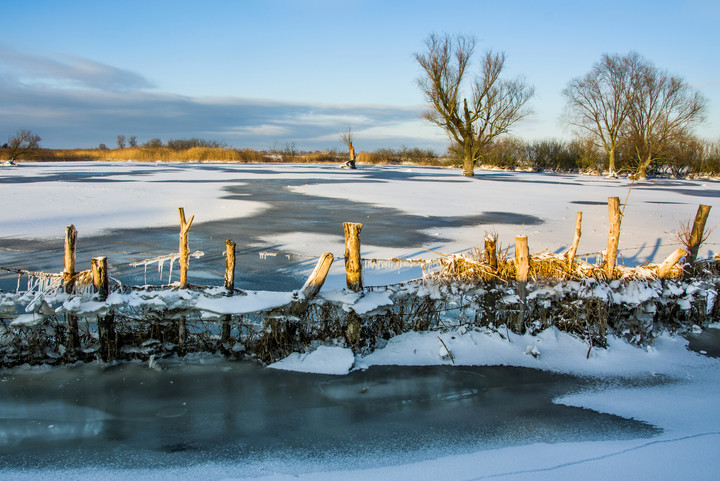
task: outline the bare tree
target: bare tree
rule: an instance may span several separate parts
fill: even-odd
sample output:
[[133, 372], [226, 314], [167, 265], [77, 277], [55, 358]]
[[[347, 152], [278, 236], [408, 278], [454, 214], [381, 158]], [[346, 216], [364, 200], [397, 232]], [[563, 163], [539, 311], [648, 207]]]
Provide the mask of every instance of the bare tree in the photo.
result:
[[129, 137], [129, 146], [132, 147], [137, 147], [137, 137], [133, 135]]
[[635, 80], [642, 61], [638, 53], [631, 53], [623, 57], [605, 54], [601, 58], [584, 77], [572, 79], [563, 91], [566, 102], [565, 122], [578, 128], [582, 132], [589, 133], [599, 147], [606, 150], [610, 175], [614, 176], [616, 171], [615, 158], [616, 151], [624, 139], [622, 134], [632, 106]]
[[349, 156], [348, 161], [344, 164], [351, 169], [356, 169], [356, 160], [357, 156], [353, 144], [354, 137], [351, 130], [351, 127], [348, 127], [347, 131], [340, 134], [341, 141], [348, 147], [349, 151]]
[[527, 107], [527, 103], [534, 93], [534, 89], [519, 78], [510, 80], [500, 78], [505, 63], [505, 53], [486, 52], [479, 73], [471, 83], [469, 100], [463, 96], [463, 86], [466, 72], [475, 48], [475, 39], [461, 35], [453, 37], [446, 34], [442, 36], [432, 34], [425, 40], [426, 52], [415, 56], [425, 75], [417, 81], [431, 108], [425, 115], [426, 119], [443, 128], [462, 153], [463, 163], [463, 175], [473, 176], [475, 163], [486, 153], [487, 148], [494, 138], [509, 131], [511, 126], [531, 112]]
[[9, 137], [7, 143], [8, 155], [8, 159], [13, 162], [24, 156], [28, 156], [39, 148], [39, 143], [41, 139], [39, 136], [26, 129], [21, 129], [14, 135]]
[[671, 145], [682, 141], [690, 136], [693, 127], [704, 120], [707, 106], [707, 101], [700, 93], [693, 89], [682, 79], [659, 69], [649, 62], [644, 62], [638, 72], [632, 105], [625, 134], [632, 147], [632, 151], [637, 163], [637, 175], [641, 178], [646, 177], [648, 167], [663, 154]]
[[117, 138], [117, 144], [119, 149], [121, 149], [125, 148], [126, 143], [126, 139], [125, 135], [118, 135]]

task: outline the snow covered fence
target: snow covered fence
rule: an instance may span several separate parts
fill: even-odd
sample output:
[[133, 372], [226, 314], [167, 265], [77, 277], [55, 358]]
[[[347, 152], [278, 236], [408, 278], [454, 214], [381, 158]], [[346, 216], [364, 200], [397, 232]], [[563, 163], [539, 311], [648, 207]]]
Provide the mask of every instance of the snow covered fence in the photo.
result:
[[[66, 237], [65, 268], [62, 275], [17, 271], [45, 279], [22, 292], [0, 292], [0, 365], [128, 359], [211, 351], [231, 356], [252, 356], [268, 363], [321, 343], [344, 344], [361, 353], [402, 332], [455, 327], [505, 329], [520, 333], [536, 332], [552, 326], [587, 340], [588, 348], [604, 346], [609, 331], [641, 344], [650, 344], [657, 333], [667, 330], [675, 332], [720, 321], [717, 297], [720, 286], [720, 271], [717, 258], [694, 263], [684, 279], [683, 269], [676, 265], [686, 251], [680, 250], [659, 266], [623, 267], [606, 257], [603, 264], [592, 265], [573, 259], [580, 234], [580, 214], [572, 249], [565, 256], [529, 254], [526, 236], [517, 237], [515, 259], [507, 259], [499, 250], [496, 238], [486, 236], [484, 249], [468, 255], [443, 256], [438, 260], [439, 270], [427, 272], [425, 278], [391, 286], [363, 287], [359, 235], [362, 224], [345, 224], [347, 291], [320, 291], [334, 257], [326, 252], [302, 289], [291, 292], [240, 291], [234, 288], [234, 243], [227, 241], [225, 286], [221, 287], [190, 286], [187, 282], [188, 233], [193, 217], [187, 222], [181, 207], [180, 253], [170, 255], [181, 260], [181, 282], [173, 287], [108, 287], [106, 258], [94, 258], [91, 271], [74, 272], [74, 228], [69, 225]], [[702, 210], [707, 218], [708, 206], [701, 206], [688, 242], [702, 242], [704, 223], [698, 221]], [[619, 234], [616, 225], [611, 225], [608, 252]]]
[[[490, 281], [464, 285], [429, 278], [394, 286], [365, 288], [361, 291], [341, 290], [324, 291], [311, 299], [305, 299], [302, 291], [288, 292], [246, 291], [229, 297], [224, 287], [183, 289], [179, 288], [125, 288], [113, 290], [103, 302], [94, 293], [68, 294], [59, 289], [53, 294], [0, 292], [0, 365], [9, 366], [25, 363], [63, 363], [76, 361], [146, 359], [203, 351], [220, 353], [229, 357], [251, 357], [266, 363], [322, 345], [344, 345], [361, 354], [382, 345], [391, 337], [409, 331], [456, 329], [492, 329], [498, 332], [535, 333], [552, 326], [586, 340], [588, 348], [604, 347], [609, 332], [640, 344], [652, 344], [654, 337], [663, 331], [682, 332], [720, 321], [720, 275], [709, 274], [701, 278], [612, 281], [586, 280], [527, 283], [525, 299], [519, 295], [521, 282]], [[78, 320], [78, 345], [74, 346], [66, 323], [69, 315]]]

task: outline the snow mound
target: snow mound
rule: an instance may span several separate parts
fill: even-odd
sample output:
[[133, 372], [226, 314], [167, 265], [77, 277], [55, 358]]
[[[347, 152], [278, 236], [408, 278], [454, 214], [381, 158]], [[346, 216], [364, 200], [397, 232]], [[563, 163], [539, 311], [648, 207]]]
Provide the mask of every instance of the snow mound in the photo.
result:
[[317, 349], [309, 353], [292, 353], [287, 357], [268, 366], [269, 368], [282, 370], [302, 372], [318, 374], [343, 375], [348, 374], [353, 367], [355, 359], [351, 349], [347, 348], [332, 346], [319, 346]]

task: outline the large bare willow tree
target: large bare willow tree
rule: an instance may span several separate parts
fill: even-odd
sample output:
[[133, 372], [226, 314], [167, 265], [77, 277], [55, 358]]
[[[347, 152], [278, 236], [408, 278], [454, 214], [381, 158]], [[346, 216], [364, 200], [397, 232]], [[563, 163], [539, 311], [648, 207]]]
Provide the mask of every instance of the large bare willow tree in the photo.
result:
[[624, 140], [623, 129], [626, 125], [633, 102], [634, 86], [642, 62], [638, 54], [632, 53], [626, 56], [604, 54], [601, 59], [584, 77], [572, 79], [562, 93], [566, 99], [566, 122], [589, 134], [596, 144], [607, 153], [610, 175], [616, 175], [616, 152]]
[[607, 153], [610, 173], [614, 174], [616, 167], [616, 152], [621, 148], [632, 161], [634, 169], [639, 177], [644, 177], [652, 163], [689, 137], [694, 126], [703, 121], [707, 103], [706, 99], [680, 78], [670, 75], [636, 53], [630, 53], [625, 56], [603, 54], [601, 59], [584, 77], [571, 80], [563, 92], [566, 99], [566, 122], [587, 132]]
[[532, 112], [526, 105], [535, 92], [522, 78], [510, 79], [501, 78], [505, 62], [505, 54], [488, 51], [484, 55], [479, 74], [471, 81], [468, 98], [464, 96], [464, 81], [476, 43], [474, 38], [461, 35], [453, 36], [432, 34], [425, 41], [426, 51], [415, 56], [425, 75], [417, 81], [431, 108], [425, 115], [426, 119], [444, 129], [462, 153], [463, 163], [463, 175], [473, 176], [475, 163], [482, 158], [491, 142], [498, 136], [507, 132], [514, 123]]
[[637, 173], [640, 178], [644, 178], [650, 165], [672, 147], [690, 136], [693, 127], [704, 120], [708, 101], [697, 91], [692, 88], [682, 79], [659, 69], [649, 62], [645, 62], [639, 71], [626, 131], [627, 138], [631, 144], [637, 164]]

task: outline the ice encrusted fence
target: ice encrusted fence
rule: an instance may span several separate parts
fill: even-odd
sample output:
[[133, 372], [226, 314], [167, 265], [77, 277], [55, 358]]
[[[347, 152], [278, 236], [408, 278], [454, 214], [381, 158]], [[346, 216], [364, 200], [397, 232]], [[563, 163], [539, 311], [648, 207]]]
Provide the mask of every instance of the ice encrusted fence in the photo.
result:
[[[140, 265], [179, 261], [182, 281], [166, 286], [111, 286], [105, 258], [94, 258], [90, 271], [74, 272], [74, 234], [70, 228], [66, 240], [65, 270], [59, 274], [14, 270], [20, 276], [33, 278], [26, 289], [0, 293], [0, 363], [4, 366], [47, 363], [56, 364], [81, 361], [147, 359], [198, 352], [212, 352], [235, 358], [255, 358], [265, 364], [325, 343], [348, 346], [358, 353], [375, 349], [391, 337], [409, 331], [471, 329], [533, 333], [552, 328], [576, 334], [587, 342], [588, 350], [604, 347], [609, 333], [620, 335], [638, 344], [651, 344], [655, 335], [663, 331], [680, 332], [720, 321], [720, 258], [698, 260], [689, 255], [695, 246], [691, 242], [680, 258], [676, 253], [663, 263], [632, 268], [614, 264], [607, 256], [595, 265], [574, 258], [580, 233], [579, 222], [573, 247], [565, 254], [528, 254], [526, 238], [517, 237], [514, 260], [502, 253], [495, 237], [487, 236], [484, 247], [459, 255], [441, 255], [435, 259], [361, 259], [360, 254], [360, 224], [345, 224], [345, 264], [348, 288], [340, 290], [321, 289], [335, 256], [325, 253], [303, 287], [290, 292], [240, 290], [234, 287], [234, 243], [226, 241], [226, 278], [223, 286], [194, 286], [187, 283], [189, 226], [181, 209], [180, 253], [140, 261]], [[393, 285], [364, 287], [361, 269], [374, 265], [409, 264], [423, 267], [423, 277]], [[697, 240], [701, 242], [703, 225]]]

